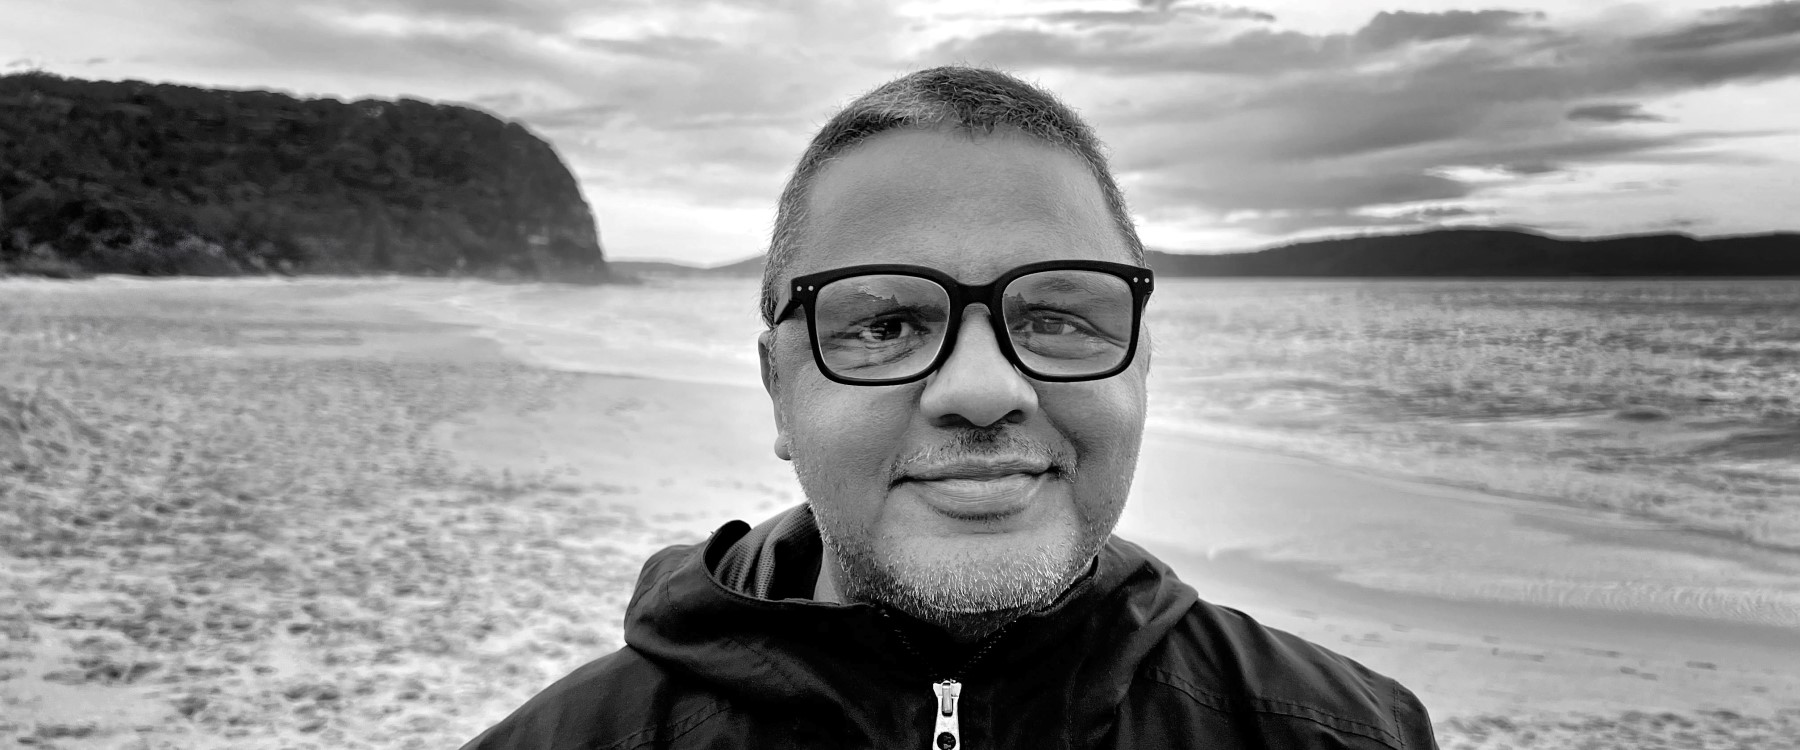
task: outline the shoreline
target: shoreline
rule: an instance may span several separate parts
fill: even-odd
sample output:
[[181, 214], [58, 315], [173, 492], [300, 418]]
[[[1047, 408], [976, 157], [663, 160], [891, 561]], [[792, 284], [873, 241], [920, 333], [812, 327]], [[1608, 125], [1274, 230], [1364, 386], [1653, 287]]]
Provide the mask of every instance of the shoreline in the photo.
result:
[[[1269, 443], [1282, 433], [1262, 428], [1221, 422], [1189, 424], [1165, 424], [1146, 427], [1146, 437], [1156, 433], [1174, 439], [1206, 444], [1221, 449], [1249, 451], [1301, 461], [1370, 480], [1436, 486], [1448, 491], [1468, 492], [1532, 503], [1539, 503], [1596, 515], [1614, 515], [1682, 533], [1713, 538], [1722, 543], [1739, 545], [1773, 553], [1800, 555], [1800, 544], [1787, 544], [1766, 539], [1743, 527], [1724, 521], [1709, 524], [1675, 514], [1646, 512], [1642, 510], [1597, 507], [1548, 493], [1511, 490], [1475, 480], [1460, 481], [1445, 477], [1441, 473], [1413, 472], [1328, 455], [1323, 452], [1281, 447]], [[1572, 416], [1612, 416], [1612, 411], [1588, 411], [1554, 415], [1535, 415], [1507, 418], [1513, 422]], [[1232, 429], [1256, 435], [1264, 440], [1255, 444], [1235, 442], [1225, 434]]]
[[[1184, 542], [1197, 551], [1278, 551], [1271, 561], [1322, 564], [1366, 579], [1345, 581], [1369, 588], [1424, 593], [1383, 584], [1370, 568], [1421, 563], [1460, 564], [1466, 574], [1539, 573], [1579, 561], [1581, 571], [1597, 565], [1593, 581], [1610, 582], [1607, 573], [1630, 574], [1635, 581], [1666, 573], [1670, 585], [1686, 582], [1772, 584], [1794, 604], [1783, 626], [1800, 628], [1800, 554], [1616, 511], [1600, 511], [1533, 497], [1494, 493], [1419, 479], [1383, 475], [1259, 447], [1246, 447], [1183, 434], [1147, 433], [1140, 477], [1132, 495], [1138, 513], [1155, 513], [1162, 521], [1139, 527], [1153, 537], [1165, 527], [1206, 530]], [[1187, 465], [1192, 473], [1221, 478], [1222, 485], [1192, 489], [1180, 475], [1155, 464]], [[1204, 513], [1174, 499], [1211, 492], [1216, 502]], [[1334, 539], [1335, 524], [1364, 536], [1352, 543]], [[1298, 517], [1327, 528], [1313, 533], [1291, 522]], [[1121, 528], [1131, 528], [1132, 505]], [[1420, 516], [1419, 507], [1433, 508], [1434, 513]]]

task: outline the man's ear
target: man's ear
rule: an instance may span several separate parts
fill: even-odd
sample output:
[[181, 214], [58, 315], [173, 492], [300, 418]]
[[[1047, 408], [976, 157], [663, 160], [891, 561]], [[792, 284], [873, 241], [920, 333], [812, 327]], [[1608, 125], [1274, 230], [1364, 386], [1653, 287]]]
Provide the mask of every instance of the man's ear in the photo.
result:
[[787, 431], [781, 400], [778, 394], [779, 380], [774, 368], [772, 347], [774, 343], [775, 330], [770, 329], [759, 335], [757, 341], [761, 380], [771, 401], [776, 428], [776, 437], [773, 448], [777, 457], [783, 460], [791, 460], [790, 442]]

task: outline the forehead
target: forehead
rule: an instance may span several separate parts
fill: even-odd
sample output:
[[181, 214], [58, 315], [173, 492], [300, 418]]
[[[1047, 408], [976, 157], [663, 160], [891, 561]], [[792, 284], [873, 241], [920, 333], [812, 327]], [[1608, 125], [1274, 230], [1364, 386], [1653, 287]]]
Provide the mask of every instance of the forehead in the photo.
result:
[[1013, 267], [1035, 261], [1065, 259], [1131, 260], [1122, 237], [1114, 226], [1098, 182], [1079, 159], [1067, 151], [1014, 132], [976, 135], [946, 130], [898, 130], [877, 135], [828, 164], [813, 181], [801, 246], [790, 268], [790, 275], [868, 263], [906, 263], [940, 268], [966, 283], [982, 283]]

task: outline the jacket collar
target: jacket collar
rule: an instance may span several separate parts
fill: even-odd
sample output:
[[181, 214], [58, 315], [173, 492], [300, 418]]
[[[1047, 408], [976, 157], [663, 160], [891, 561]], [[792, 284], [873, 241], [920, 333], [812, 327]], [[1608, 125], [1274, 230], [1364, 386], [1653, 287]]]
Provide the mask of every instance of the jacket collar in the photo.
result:
[[[646, 564], [626, 615], [626, 643], [665, 668], [737, 700], [866, 713], [852, 719], [866, 728], [904, 719], [869, 698], [870, 691], [896, 692], [896, 701], [924, 700], [929, 682], [942, 678], [932, 654], [917, 655], [891, 614], [864, 603], [839, 604], [767, 596], [781, 586], [780, 558], [819, 543], [808, 506], [801, 505], [753, 529], [739, 520], [724, 525], [703, 544], [663, 549]], [[1099, 725], [1123, 699], [1137, 665], [1198, 599], [1194, 592], [1140, 547], [1114, 537], [1103, 547], [1092, 570], [1052, 606], [1017, 619], [963, 679], [966, 685], [1028, 699], [1065, 700], [1070, 709], [1094, 713]]]

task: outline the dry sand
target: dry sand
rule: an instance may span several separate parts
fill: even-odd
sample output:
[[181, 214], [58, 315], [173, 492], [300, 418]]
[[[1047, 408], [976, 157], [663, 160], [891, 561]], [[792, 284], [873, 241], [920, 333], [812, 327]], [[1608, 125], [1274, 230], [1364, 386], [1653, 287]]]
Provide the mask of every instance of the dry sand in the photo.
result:
[[[620, 612], [642, 556], [660, 544], [697, 539], [730, 518], [758, 519], [800, 500], [790, 470], [772, 456], [769, 404], [756, 388], [545, 372], [467, 330], [420, 320], [381, 303], [380, 282], [171, 282], [160, 284], [47, 285], [0, 281], [0, 338], [0, 387], [14, 394], [39, 391], [104, 437], [89, 444], [46, 411], [32, 420], [72, 447], [30, 454], [37, 471], [5, 474], [0, 501], [0, 744], [43, 747], [449, 747], [465, 739], [564, 672], [619, 645]], [[1792, 557], [1554, 506], [1380, 478], [1163, 433], [1150, 434], [1122, 535], [1144, 541], [1207, 596], [1401, 677], [1432, 709], [1444, 747], [1800, 747], [1800, 637], [1784, 586], [1800, 568]], [[186, 459], [154, 446], [187, 440]]]

